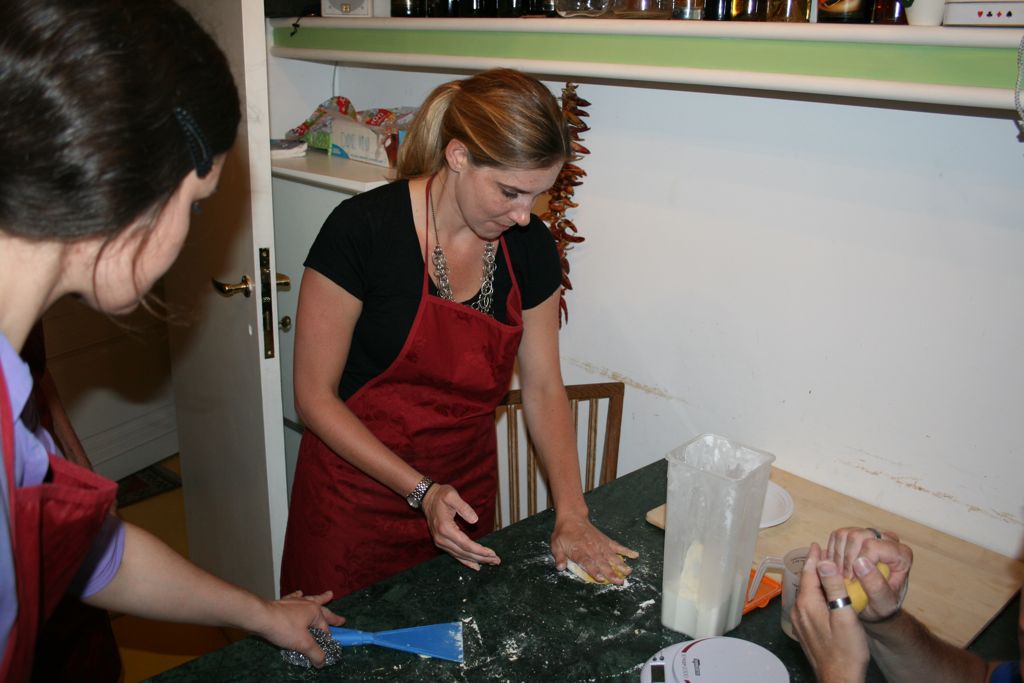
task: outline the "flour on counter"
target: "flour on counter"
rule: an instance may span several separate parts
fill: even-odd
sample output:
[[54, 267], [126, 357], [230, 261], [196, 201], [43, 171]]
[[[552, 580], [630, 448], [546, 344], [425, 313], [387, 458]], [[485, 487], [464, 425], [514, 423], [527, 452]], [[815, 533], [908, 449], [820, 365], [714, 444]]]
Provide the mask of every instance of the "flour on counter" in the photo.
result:
[[504, 658], [510, 661], [514, 661], [518, 659], [523, 649], [523, 640], [527, 638], [527, 633], [521, 633], [515, 636], [507, 638], [502, 641], [500, 653]]

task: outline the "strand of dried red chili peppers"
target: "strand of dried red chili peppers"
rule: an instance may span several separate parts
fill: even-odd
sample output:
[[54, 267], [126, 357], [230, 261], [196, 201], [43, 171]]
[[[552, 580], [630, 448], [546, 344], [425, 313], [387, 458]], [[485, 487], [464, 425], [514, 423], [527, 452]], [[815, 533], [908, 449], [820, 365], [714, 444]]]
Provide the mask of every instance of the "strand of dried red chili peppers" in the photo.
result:
[[586, 239], [579, 235], [577, 227], [574, 222], [564, 216], [568, 209], [580, 206], [573, 199], [576, 187], [581, 185], [586, 172], [575, 163], [591, 152], [581, 143], [583, 133], [591, 129], [581, 120], [589, 114], [583, 109], [591, 105], [576, 94], [577, 84], [567, 83], [562, 91], [561, 104], [562, 113], [566, 119], [571, 139], [573, 155], [563, 167], [549, 193], [548, 210], [540, 216], [548, 225], [555, 239], [562, 269], [562, 284], [559, 303], [560, 311], [560, 321], [568, 322], [568, 311], [565, 294], [573, 288], [569, 276], [570, 268], [567, 255], [573, 244], [582, 242]]

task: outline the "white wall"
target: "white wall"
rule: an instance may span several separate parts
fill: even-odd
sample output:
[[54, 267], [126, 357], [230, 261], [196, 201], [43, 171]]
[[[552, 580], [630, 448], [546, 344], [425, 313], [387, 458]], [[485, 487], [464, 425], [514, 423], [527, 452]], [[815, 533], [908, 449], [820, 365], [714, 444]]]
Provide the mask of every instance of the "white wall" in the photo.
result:
[[[585, 143], [594, 153], [580, 162], [589, 174], [576, 195], [582, 206], [570, 214], [587, 240], [571, 254], [570, 322], [562, 332], [563, 369], [568, 383], [616, 378], [628, 384], [619, 473], [646, 465], [700, 432], [714, 431], [777, 454], [779, 467], [1008, 555], [1021, 555], [1024, 536], [1024, 470], [1015, 419], [1022, 413], [1024, 309], [1017, 300], [1024, 289], [1024, 229], [1020, 209], [1024, 154], [1010, 119], [720, 94], [583, 84], [578, 93], [592, 103]], [[272, 131], [280, 135], [329, 95], [333, 83], [359, 107], [417, 104], [446, 75], [340, 68], [272, 59]]]

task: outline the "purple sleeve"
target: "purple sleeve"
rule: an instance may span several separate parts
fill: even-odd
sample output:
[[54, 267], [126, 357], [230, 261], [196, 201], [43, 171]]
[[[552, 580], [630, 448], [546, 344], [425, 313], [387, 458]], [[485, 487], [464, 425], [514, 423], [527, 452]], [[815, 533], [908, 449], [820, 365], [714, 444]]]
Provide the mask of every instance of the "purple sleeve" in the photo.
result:
[[98, 592], [108, 585], [119, 569], [124, 551], [125, 533], [123, 522], [112, 513], [106, 519], [74, 581], [68, 591], [85, 599]]

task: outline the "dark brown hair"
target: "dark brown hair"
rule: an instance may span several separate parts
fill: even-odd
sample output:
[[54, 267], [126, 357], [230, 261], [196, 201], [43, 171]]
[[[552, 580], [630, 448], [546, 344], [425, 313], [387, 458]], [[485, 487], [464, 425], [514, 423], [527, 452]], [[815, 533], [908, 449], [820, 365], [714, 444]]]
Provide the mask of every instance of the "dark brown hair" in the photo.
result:
[[156, 215], [192, 169], [202, 170], [202, 153], [213, 157], [231, 148], [240, 117], [239, 96], [223, 52], [188, 12], [169, 0], [1, 0], [0, 5], [0, 230], [22, 237], [69, 240], [98, 235], [113, 236], [142, 217]]

